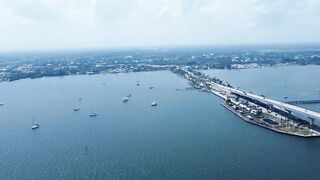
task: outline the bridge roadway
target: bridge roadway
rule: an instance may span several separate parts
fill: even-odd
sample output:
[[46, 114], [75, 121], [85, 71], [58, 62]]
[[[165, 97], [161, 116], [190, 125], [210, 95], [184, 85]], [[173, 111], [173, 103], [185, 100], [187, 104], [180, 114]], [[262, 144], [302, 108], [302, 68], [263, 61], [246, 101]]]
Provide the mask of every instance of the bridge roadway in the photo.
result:
[[[262, 102], [276, 106], [292, 112], [295, 113], [305, 114], [303, 115], [306, 117], [308, 117], [309, 118], [304, 120], [312, 120], [310, 119], [316, 120], [320, 120], [320, 113], [315, 111], [310, 110], [296, 106], [289, 104], [276, 100], [258, 95], [252, 93], [246, 92], [245, 92], [232, 88], [221, 85], [215, 83], [214, 85], [219, 87], [221, 89], [230, 93], [232, 92], [235, 93], [248, 97], [258, 100]], [[301, 115], [300, 118], [302, 118]]]
[[320, 100], [297, 100], [295, 101], [289, 101], [285, 102], [285, 103], [293, 105], [302, 104], [315, 104], [320, 103]]

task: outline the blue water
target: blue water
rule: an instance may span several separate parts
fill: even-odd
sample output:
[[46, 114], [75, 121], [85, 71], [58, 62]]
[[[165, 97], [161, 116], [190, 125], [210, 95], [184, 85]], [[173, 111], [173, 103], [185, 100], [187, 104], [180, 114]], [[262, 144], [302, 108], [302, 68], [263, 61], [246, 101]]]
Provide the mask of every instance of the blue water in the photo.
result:
[[[0, 102], [6, 103], [0, 110], [0, 179], [165, 179], [319, 179], [320, 175], [318, 169], [319, 165], [320, 139], [303, 139], [279, 134], [246, 123], [221, 106], [221, 100], [213, 95], [193, 90], [185, 90], [175, 91], [176, 88], [182, 89], [188, 87], [186, 80], [168, 72], [156, 72], [84, 76], [84, 75], [21, 80], [13, 82], [0, 84]], [[33, 115], [41, 127], [36, 130], [31, 130], [32, 119]], [[129, 94], [133, 94], [128, 103], [122, 103], [120, 99]], [[89, 118], [88, 114], [93, 111], [99, 114], [97, 118]], [[150, 103], [155, 100], [159, 103], [157, 107], [150, 107]], [[78, 105], [81, 109], [78, 113], [71, 110]], [[140, 86], [136, 86], [136, 80], [140, 80]], [[148, 86], [155, 86], [153, 90], [149, 90]], [[82, 101], [77, 100], [81, 97]]]

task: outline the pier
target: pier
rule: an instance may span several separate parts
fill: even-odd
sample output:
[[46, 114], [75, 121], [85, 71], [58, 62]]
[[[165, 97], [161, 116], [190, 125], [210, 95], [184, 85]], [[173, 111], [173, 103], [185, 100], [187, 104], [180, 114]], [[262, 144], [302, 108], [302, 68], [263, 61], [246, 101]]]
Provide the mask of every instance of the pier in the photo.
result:
[[280, 110], [296, 117], [300, 119], [305, 120], [310, 122], [310, 125], [313, 125], [315, 120], [319, 120], [320, 122], [320, 113], [318, 112], [307, 109], [283, 102], [273, 99], [262, 96], [247, 92], [240, 91], [235, 89], [229, 88], [230, 92], [235, 93], [241, 95], [245, 97], [251, 98], [255, 100], [275, 107]]
[[[295, 116], [300, 119], [305, 120], [310, 122], [310, 125], [313, 125], [315, 120], [316, 120], [320, 121], [320, 113], [315, 111], [310, 110], [305, 108], [299, 107], [294, 104], [292, 104], [266, 97], [262, 95], [258, 95], [251, 92], [247, 92], [236, 89], [231, 87], [227, 87], [223, 85], [212, 83], [212, 86], [215, 86], [219, 91], [224, 93], [227, 94], [237, 94], [237, 95], [251, 99], [254, 101], [263, 103], [267, 105], [275, 107], [281, 111], [288, 113], [291, 115]], [[309, 101], [294, 101], [302, 104], [303, 102], [306, 103], [317, 103], [317, 100], [311, 100]]]

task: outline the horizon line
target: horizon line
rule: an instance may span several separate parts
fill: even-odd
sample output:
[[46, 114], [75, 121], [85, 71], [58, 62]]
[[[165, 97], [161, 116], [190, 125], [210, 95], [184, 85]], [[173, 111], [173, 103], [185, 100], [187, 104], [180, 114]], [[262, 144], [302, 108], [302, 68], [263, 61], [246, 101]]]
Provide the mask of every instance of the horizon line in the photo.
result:
[[[27, 48], [23, 49], [19, 48], [15, 49], [14, 48], [10, 49], [0, 49], [0, 54], [9, 53], [18, 53], [47, 52], [71, 52], [84, 51], [88, 52], [95, 51], [115, 51], [138, 50], [155, 50], [157, 49], [162, 50], [169, 49], [192, 48], [201, 48], [199, 47], [208, 48], [246, 48], [254, 46], [257, 46], [257, 48], [291, 48], [297, 46], [319, 46], [320, 49], [320, 42], [277, 42], [273, 43], [267, 42], [265, 43], [225, 43], [191, 44], [185, 44], [163, 45], [143, 45], [121, 46], [116, 46], [94, 47], [76, 47], [54, 48]], [[283, 46], [285, 47], [278, 47]]]

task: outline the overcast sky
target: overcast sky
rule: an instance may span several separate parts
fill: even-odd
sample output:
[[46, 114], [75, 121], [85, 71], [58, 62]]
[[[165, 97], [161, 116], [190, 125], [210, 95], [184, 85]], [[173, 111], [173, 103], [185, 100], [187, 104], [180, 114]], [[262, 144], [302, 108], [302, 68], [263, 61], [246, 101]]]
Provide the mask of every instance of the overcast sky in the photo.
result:
[[35, 49], [39, 48], [50, 49], [79, 48], [98, 48], [148, 46], [185, 45], [210, 44], [257, 43], [289, 43], [320, 42], [320, 0], [0, 0], [0, 50], [13, 49]]

